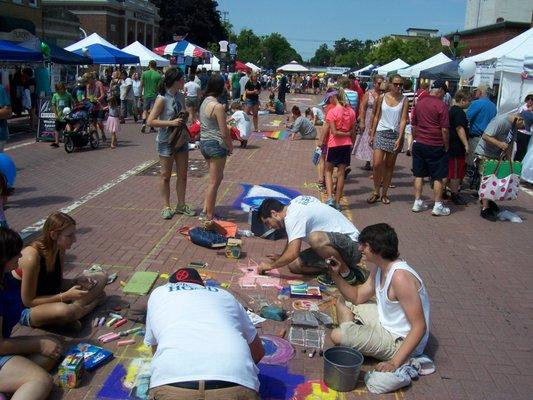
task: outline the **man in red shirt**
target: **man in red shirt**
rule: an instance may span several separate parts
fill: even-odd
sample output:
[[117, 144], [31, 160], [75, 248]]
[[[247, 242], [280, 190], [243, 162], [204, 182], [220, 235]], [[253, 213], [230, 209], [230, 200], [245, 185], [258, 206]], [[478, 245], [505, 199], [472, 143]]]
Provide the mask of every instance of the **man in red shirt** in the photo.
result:
[[448, 169], [449, 123], [449, 114], [447, 105], [442, 100], [447, 90], [445, 80], [438, 79], [433, 84], [429, 95], [419, 99], [413, 114], [412, 123], [412, 133], [414, 141], [412, 151], [415, 194], [415, 200], [411, 211], [418, 212], [428, 209], [428, 207], [421, 198], [423, 186], [423, 178], [429, 176], [434, 182], [434, 206], [431, 215], [438, 216], [445, 216], [450, 214], [450, 209], [444, 206], [442, 202], [443, 179], [447, 177]]

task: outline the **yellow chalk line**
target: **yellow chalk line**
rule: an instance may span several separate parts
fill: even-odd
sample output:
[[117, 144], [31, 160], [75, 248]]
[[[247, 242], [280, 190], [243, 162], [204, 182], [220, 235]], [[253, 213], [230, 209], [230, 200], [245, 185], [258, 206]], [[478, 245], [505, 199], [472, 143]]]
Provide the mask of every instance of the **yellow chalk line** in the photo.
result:
[[255, 154], [259, 149], [260, 148], [253, 150], [249, 156], [246, 158], [250, 160]]

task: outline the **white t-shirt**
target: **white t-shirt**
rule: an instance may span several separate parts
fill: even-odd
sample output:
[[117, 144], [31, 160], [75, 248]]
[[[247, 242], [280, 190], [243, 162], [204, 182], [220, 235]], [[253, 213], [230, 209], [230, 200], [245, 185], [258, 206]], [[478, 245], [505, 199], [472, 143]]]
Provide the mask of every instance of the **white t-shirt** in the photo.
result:
[[132, 100], [134, 99], [134, 95], [132, 87], [133, 85], [133, 81], [131, 78], [127, 77], [126, 79], [121, 82], [120, 89], [120, 99], [123, 100]]
[[169, 283], [155, 289], [150, 296], [147, 307], [146, 328], [144, 343], [149, 346], [157, 345], [157, 350], [152, 360], [150, 388], [177, 382], [204, 380], [219, 380], [231, 382], [259, 391], [258, 370], [251, 356], [249, 345], [257, 336], [257, 332], [241, 304], [228, 292], [220, 288], [184, 283]]
[[142, 94], [140, 86], [141, 84], [141, 80], [139, 79], [137, 80], [132, 80], [133, 84], [133, 93], [135, 97], [140, 97]]
[[310, 196], [298, 196], [289, 203], [284, 221], [289, 243], [292, 241], [300, 238], [306, 241], [309, 234], [316, 231], [344, 233], [349, 236], [356, 242], [360, 233], [357, 229], [342, 213], [327, 205], [321, 202], [317, 198]]
[[233, 113], [232, 118], [236, 121], [236, 126], [239, 130], [241, 138], [246, 139], [248, 138], [251, 132], [251, 123], [250, 118], [245, 112], [241, 110], [238, 110]]
[[199, 85], [193, 81], [189, 81], [184, 85], [185, 91], [187, 97], [196, 97], [198, 96], [198, 92], [201, 88], [200, 85]]
[[248, 82], [250, 78], [246, 75], [245, 75], [241, 77], [239, 81], [240, 87], [240, 92], [241, 96], [244, 95], [245, 91], [245, 87], [247, 82]]
[[317, 121], [324, 122], [324, 113], [322, 109], [318, 107], [312, 107], [312, 111], [314, 116], [316, 116]]

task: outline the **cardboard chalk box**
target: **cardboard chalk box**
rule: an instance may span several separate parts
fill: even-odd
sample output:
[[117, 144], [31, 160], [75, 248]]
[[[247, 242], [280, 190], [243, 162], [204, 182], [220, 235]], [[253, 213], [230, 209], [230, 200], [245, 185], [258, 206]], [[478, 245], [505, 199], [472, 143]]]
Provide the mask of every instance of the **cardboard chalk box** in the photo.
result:
[[59, 386], [67, 388], [75, 388], [79, 386], [83, 374], [84, 368], [84, 359], [83, 354], [68, 354], [59, 366], [58, 370]]

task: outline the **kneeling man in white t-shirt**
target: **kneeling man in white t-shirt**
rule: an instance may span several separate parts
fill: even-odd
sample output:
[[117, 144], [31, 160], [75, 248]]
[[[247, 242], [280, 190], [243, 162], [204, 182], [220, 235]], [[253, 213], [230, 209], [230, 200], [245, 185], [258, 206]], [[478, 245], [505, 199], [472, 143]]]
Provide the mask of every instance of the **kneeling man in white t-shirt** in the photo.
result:
[[[367, 262], [375, 264], [367, 281], [361, 286], [349, 286], [340, 276], [336, 260], [332, 260], [332, 277], [346, 302], [340, 297], [337, 303], [336, 314], [340, 326], [332, 331], [331, 336], [333, 343], [356, 348], [363, 354], [383, 361], [377, 365], [376, 370], [384, 372], [393, 372], [410, 358], [421, 355], [428, 341], [430, 305], [425, 287], [419, 275], [404, 261], [399, 258], [398, 245], [398, 238], [394, 229], [387, 224], [381, 223], [364, 228], [359, 235], [359, 247]], [[377, 302], [369, 302], [375, 296]]]
[[151, 347], [154, 355], [151, 367], [150, 394], [155, 399], [208, 398], [258, 400], [259, 385], [257, 364], [264, 355], [263, 345], [255, 328], [241, 304], [229, 293], [221, 288], [205, 286], [198, 272], [191, 268], [181, 268], [171, 275], [168, 283], [155, 289], [148, 300], [146, 326], [145, 344]]
[[[320, 274], [317, 279], [321, 284], [334, 284], [328, 274], [326, 259], [334, 256], [340, 263], [340, 273], [346, 282], [353, 284], [365, 282], [366, 276], [358, 264], [361, 259], [361, 254], [358, 249], [358, 241], [359, 230], [341, 212], [321, 202], [317, 198], [310, 196], [297, 196], [287, 206], [273, 198], [268, 198], [263, 201], [258, 211], [262, 222], [270, 229], [285, 229], [287, 234], [287, 243], [282, 254], [266, 256], [272, 261], [260, 263], [259, 271], [264, 273], [269, 270], [287, 266], [290, 271], [297, 274]], [[301, 251], [303, 241], [308, 243], [310, 247]]]

